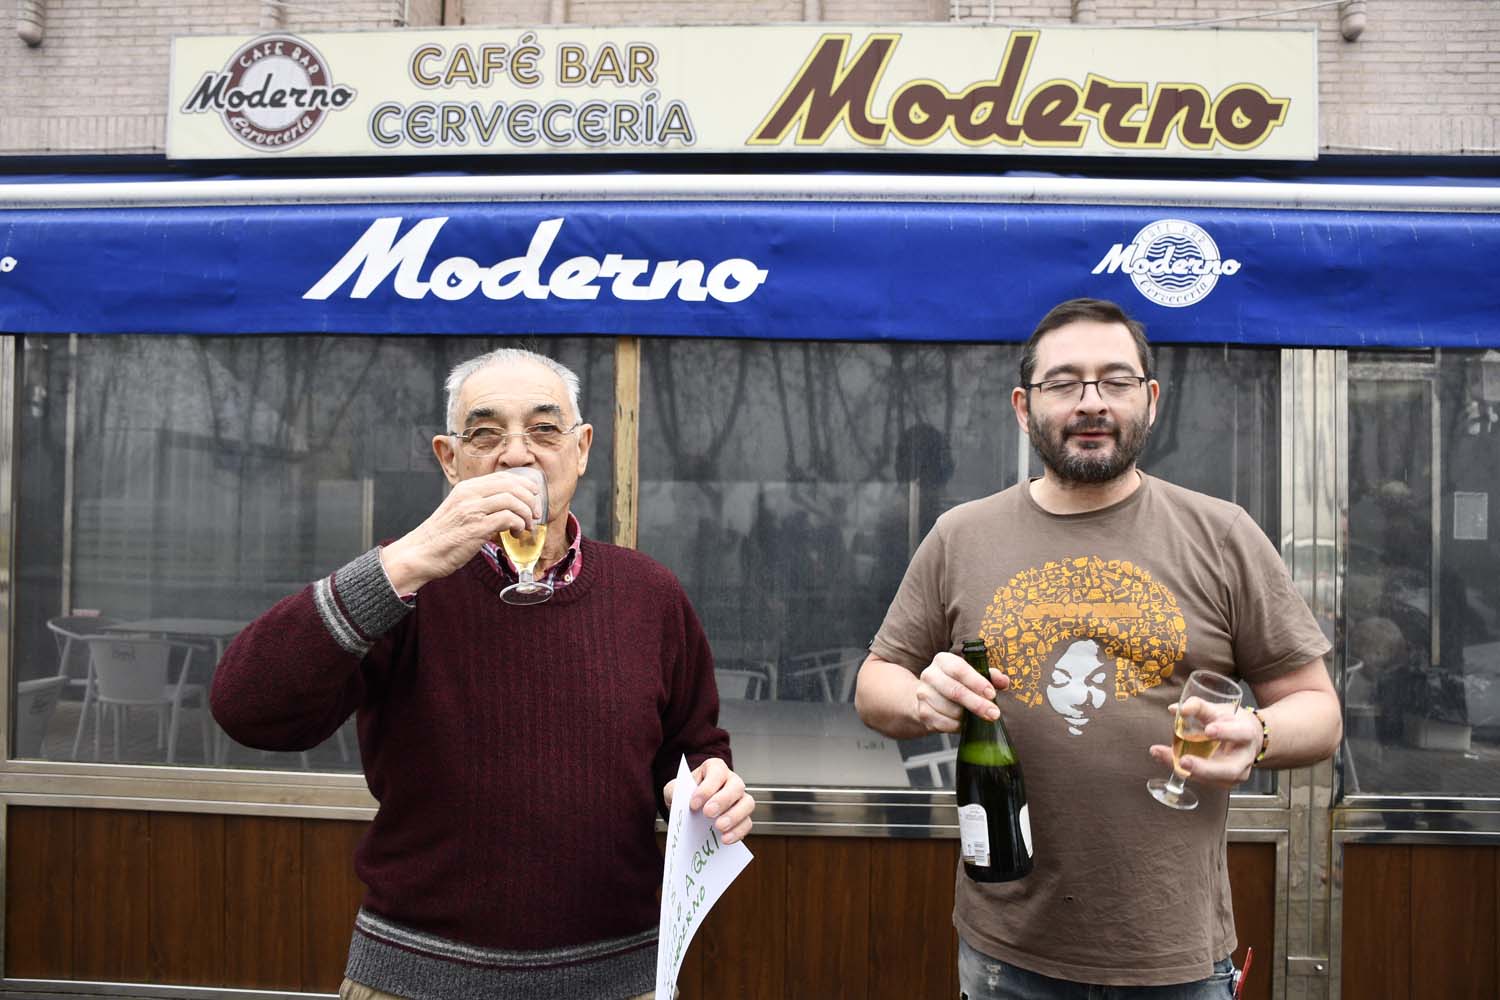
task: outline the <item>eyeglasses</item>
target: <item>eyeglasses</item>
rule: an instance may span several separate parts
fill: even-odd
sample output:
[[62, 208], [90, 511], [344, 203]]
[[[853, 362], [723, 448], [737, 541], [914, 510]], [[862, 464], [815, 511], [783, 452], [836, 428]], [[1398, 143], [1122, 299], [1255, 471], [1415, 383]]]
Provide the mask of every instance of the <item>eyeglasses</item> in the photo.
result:
[[521, 437], [528, 447], [535, 450], [552, 450], [560, 447], [565, 438], [581, 426], [581, 420], [566, 429], [555, 423], [543, 422], [533, 424], [520, 431], [508, 432], [498, 427], [488, 425], [473, 427], [464, 432], [449, 434], [460, 441], [463, 452], [470, 457], [480, 458], [503, 450], [514, 437]]
[[1088, 386], [1094, 386], [1102, 399], [1123, 399], [1148, 382], [1148, 376], [1114, 376], [1093, 380], [1059, 379], [1026, 384], [1026, 390], [1037, 389], [1047, 401], [1082, 401]]

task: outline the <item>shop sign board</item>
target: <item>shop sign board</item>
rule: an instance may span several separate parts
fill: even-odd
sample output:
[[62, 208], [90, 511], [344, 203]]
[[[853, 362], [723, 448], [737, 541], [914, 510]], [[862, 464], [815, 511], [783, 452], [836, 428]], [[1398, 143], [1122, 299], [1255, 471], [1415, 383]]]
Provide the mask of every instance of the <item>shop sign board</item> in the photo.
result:
[[178, 37], [172, 44], [167, 154], [179, 159], [268, 157], [568, 153], [812, 153], [893, 152], [1314, 159], [1318, 151], [1317, 36], [1313, 30], [1187, 30], [976, 25], [794, 26], [472, 29]]

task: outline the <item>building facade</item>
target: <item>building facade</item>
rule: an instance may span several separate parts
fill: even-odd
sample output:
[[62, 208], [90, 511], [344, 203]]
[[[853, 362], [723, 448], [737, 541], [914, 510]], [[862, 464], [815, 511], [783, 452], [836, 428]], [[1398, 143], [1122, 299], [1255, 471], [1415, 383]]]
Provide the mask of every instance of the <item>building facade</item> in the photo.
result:
[[16, 32], [0, 43], [0, 102], [7, 110], [0, 127], [0, 155], [108, 155], [161, 153], [166, 147], [164, 106], [171, 37], [185, 33], [252, 34], [274, 28], [303, 32], [461, 26], [848, 23], [897, 25], [905, 23], [988, 23], [1004, 25], [1197, 26], [1239, 30], [1312, 25], [1318, 29], [1320, 148], [1324, 153], [1381, 156], [1500, 156], [1500, 8], [1483, 0], [1418, 0], [1406, 3], [1147, 0], [1127, 3], [1104, 0], [1040, 3], [929, 2], [902, 0], [754, 3], [614, 0], [507, 3], [472, 0], [367, 0], [327, 4], [269, 1], [258, 3], [109, 3], [102, 0], [18, 0]]
[[[335, 989], [359, 891], [347, 858], [375, 806], [361, 778], [353, 725], [304, 754], [266, 754], [229, 742], [194, 694], [237, 629], [271, 602], [422, 518], [443, 495], [428, 443], [444, 427], [439, 385], [456, 361], [515, 341], [552, 353], [580, 373], [595, 455], [574, 505], [589, 534], [651, 553], [683, 580], [715, 648], [726, 728], [744, 739], [740, 764], [760, 801], [754, 863], [705, 925], [682, 971], [683, 996], [859, 999], [954, 996], [952, 746], [873, 738], [848, 705], [856, 668], [916, 546], [940, 512], [1037, 474], [1039, 464], [1008, 410], [1020, 344], [1045, 300], [1094, 293], [1149, 312], [1168, 401], [1143, 464], [1160, 476], [1241, 505], [1279, 549], [1335, 648], [1328, 665], [1345, 703], [1346, 742], [1335, 762], [1254, 779], [1230, 798], [1228, 858], [1240, 948], [1256, 950], [1247, 998], [1490, 997], [1500, 974], [1500, 597], [1492, 497], [1500, 494], [1500, 294], [1486, 267], [1500, 249], [1500, 5], [1490, 2], [932, 2], [928, 0], [611, 0], [105, 3], [94, 0], [17, 0], [15, 30], [0, 37], [0, 714], [5, 913], [0, 996], [282, 996]], [[626, 176], [608, 148], [563, 158], [287, 158], [168, 159], [173, 40], [184, 36], [497, 30], [678, 26], [853, 25], [889, 33], [913, 26], [1181, 28], [1184, 46], [1218, 32], [1315, 31], [1317, 132], [1300, 159], [1074, 157], [995, 154], [820, 156], [785, 143], [775, 156], [634, 156]], [[535, 246], [679, 267], [655, 303], [643, 283], [594, 313], [540, 293], [493, 311], [463, 238], [514, 263]], [[177, 642], [169, 711], [106, 723], [91, 651], [101, 632]], [[427, 237], [412, 296], [335, 264], [361, 233], [396, 237], [391, 215]], [[1130, 268], [1143, 232], [1193, 250], [1222, 283], [1175, 291]], [[446, 295], [430, 295], [432, 266], [449, 267]]]

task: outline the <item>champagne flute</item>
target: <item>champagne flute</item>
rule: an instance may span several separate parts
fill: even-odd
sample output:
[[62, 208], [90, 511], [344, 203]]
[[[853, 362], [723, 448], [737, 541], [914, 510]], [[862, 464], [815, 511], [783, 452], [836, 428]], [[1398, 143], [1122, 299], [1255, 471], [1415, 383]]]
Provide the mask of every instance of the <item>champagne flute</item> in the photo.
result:
[[[1169, 807], [1182, 810], [1195, 809], [1199, 801], [1197, 794], [1186, 787], [1187, 772], [1180, 766], [1182, 756], [1210, 757], [1218, 748], [1220, 740], [1207, 737], [1203, 731], [1209, 723], [1230, 717], [1238, 710], [1242, 695], [1239, 684], [1226, 676], [1207, 670], [1198, 670], [1191, 673], [1179, 697], [1172, 744], [1173, 772], [1170, 779], [1154, 778], [1147, 782], [1148, 791], [1156, 800]], [[1201, 714], [1183, 714], [1190, 699], [1198, 699], [1204, 709]]]
[[533, 483], [537, 491], [541, 515], [529, 531], [507, 531], [502, 533], [499, 540], [518, 572], [519, 579], [502, 590], [500, 596], [504, 602], [515, 605], [531, 605], [545, 602], [553, 595], [553, 587], [546, 582], [536, 579], [534, 571], [546, 541], [549, 506], [546, 480], [540, 470], [529, 467], [520, 467], [509, 470], [511, 474], [523, 477]]

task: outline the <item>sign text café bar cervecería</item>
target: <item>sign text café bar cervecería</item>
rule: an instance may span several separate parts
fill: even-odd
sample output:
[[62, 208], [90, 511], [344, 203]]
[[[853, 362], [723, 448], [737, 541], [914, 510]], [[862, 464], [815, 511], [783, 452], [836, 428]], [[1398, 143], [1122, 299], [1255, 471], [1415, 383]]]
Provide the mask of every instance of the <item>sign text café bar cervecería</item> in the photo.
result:
[[1316, 34], [1312, 31], [1198, 30], [932, 25], [889, 30], [875, 26], [842, 26], [479, 29], [181, 37], [173, 43], [168, 152], [174, 158], [577, 152], [909, 151], [1194, 156], [1311, 159], [1317, 157]]

